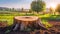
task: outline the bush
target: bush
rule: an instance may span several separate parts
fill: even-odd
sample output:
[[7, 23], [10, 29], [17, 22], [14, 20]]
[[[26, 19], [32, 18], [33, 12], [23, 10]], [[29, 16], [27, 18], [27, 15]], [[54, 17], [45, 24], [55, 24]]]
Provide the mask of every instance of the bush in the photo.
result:
[[49, 20], [54, 20], [59, 21], [60, 19], [60, 15], [56, 15], [56, 17], [53, 16], [49, 17]]
[[60, 15], [53, 15], [49, 17], [44, 17], [41, 19], [46, 20], [56, 20], [56, 21], [60, 20]]

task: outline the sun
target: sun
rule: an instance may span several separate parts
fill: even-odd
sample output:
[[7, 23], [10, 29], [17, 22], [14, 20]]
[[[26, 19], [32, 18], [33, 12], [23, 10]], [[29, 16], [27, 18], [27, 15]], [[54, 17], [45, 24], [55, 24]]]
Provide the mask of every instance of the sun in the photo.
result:
[[56, 4], [51, 4], [50, 6], [55, 9], [56, 8]]

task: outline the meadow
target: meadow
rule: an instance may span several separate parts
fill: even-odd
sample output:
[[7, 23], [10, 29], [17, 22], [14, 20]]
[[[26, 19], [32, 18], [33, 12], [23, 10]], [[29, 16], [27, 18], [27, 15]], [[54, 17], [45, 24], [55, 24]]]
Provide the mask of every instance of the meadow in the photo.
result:
[[[5, 11], [0, 11], [0, 21], [7, 21], [8, 26], [12, 25], [14, 20], [12, 19], [16, 16], [38, 16], [41, 20], [43, 24], [45, 24], [46, 27], [51, 27], [52, 25], [48, 23], [48, 20], [56, 20], [57, 15], [47, 14], [39, 14], [33, 13], [35, 14], [31, 13], [26, 13], [28, 14], [21, 12], [17, 12]], [[59, 18], [58, 17], [58, 19], [59, 19]]]

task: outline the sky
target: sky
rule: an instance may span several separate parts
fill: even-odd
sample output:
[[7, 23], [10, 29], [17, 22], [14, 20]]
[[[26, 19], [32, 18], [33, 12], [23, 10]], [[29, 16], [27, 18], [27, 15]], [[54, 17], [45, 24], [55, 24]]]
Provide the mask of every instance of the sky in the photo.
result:
[[[29, 9], [30, 7], [30, 5], [33, 0], [0, 0], [0, 7], [4, 7], [15, 8], [20, 8]], [[60, 0], [42, 0], [45, 1], [46, 5], [46, 8], [49, 8], [51, 6], [55, 8], [58, 3], [60, 3]]]

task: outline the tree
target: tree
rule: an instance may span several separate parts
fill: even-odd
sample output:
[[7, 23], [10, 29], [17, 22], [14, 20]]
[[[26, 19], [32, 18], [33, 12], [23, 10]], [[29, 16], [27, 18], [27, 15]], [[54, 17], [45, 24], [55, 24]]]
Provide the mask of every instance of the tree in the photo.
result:
[[55, 13], [53, 8], [51, 6], [49, 9], [51, 14], [53, 14], [54, 16]]
[[38, 1], [32, 1], [31, 6], [31, 8], [32, 10], [37, 12], [38, 14], [40, 11], [44, 11], [46, 9], [46, 5], [44, 1], [40, 0], [36, 0]]
[[49, 9], [52, 13], [53, 9], [51, 6]]
[[12, 11], [15, 11], [15, 8], [11, 8], [8, 10]]
[[56, 11], [59, 12], [60, 15], [60, 4], [58, 4], [56, 8]]
[[22, 8], [21, 10], [23, 13], [24, 8]]

